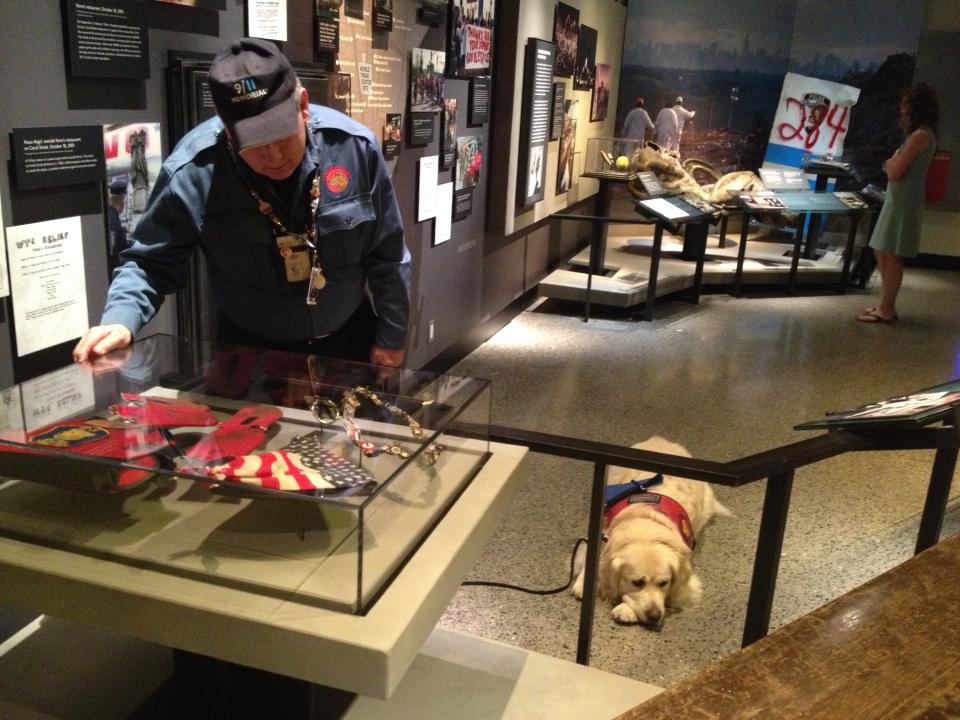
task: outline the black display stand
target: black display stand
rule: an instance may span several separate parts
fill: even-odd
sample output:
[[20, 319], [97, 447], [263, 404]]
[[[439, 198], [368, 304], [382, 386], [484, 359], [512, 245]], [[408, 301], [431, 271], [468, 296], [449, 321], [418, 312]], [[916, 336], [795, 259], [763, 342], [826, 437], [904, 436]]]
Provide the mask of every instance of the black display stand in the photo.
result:
[[650, 206], [648, 201], [638, 201], [635, 205], [636, 212], [647, 218], [656, 221], [644, 314], [645, 319], [653, 321], [655, 311], [656, 289], [662, 245], [662, 236], [665, 228], [677, 234], [682, 226], [684, 233], [684, 242], [681, 256], [682, 260], [691, 260], [696, 262], [694, 281], [688, 300], [695, 305], [699, 302], [705, 258], [707, 233], [709, 225], [714, 219], [715, 213], [706, 212], [688, 203], [680, 197], [657, 198], [667, 203], [677, 210], [683, 212], [682, 216], [669, 216]]
[[[760, 208], [739, 200], [739, 209], [743, 214], [733, 294], [739, 297], [742, 292], [742, 280], [750, 218], [789, 213], [810, 214], [805, 237], [801, 220], [795, 234], [788, 283], [788, 293], [793, 294], [797, 292], [800, 257], [812, 257], [820, 222], [813, 220], [827, 214], [843, 214], [849, 217], [848, 229], [844, 253], [844, 261], [837, 288], [839, 292], [845, 293], [848, 286], [857, 229], [864, 213], [871, 210], [869, 203], [861, 208], [848, 207], [830, 193], [812, 193], [807, 191], [777, 193], [777, 197], [783, 199], [785, 207]], [[725, 217], [721, 222], [721, 243], [727, 222]], [[806, 250], [802, 250], [803, 246], [806, 239]], [[729, 208], [728, 213], [737, 211]]]
[[[801, 167], [804, 172], [815, 175], [814, 193], [826, 193], [829, 179], [841, 180], [854, 178], [851, 167], [847, 163], [835, 162], [810, 161]], [[811, 214], [808, 225], [807, 242], [804, 252], [804, 257], [808, 259], [814, 257], [815, 247], [821, 233], [822, 219], [821, 214]]]

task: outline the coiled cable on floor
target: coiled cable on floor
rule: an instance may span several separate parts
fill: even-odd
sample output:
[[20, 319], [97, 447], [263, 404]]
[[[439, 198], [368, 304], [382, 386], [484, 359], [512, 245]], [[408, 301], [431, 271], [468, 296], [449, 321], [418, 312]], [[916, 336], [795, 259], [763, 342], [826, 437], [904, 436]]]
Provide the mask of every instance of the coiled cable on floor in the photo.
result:
[[548, 590], [540, 590], [525, 588], [520, 586], [492, 581], [465, 581], [460, 585], [465, 586], [484, 586], [495, 587], [518, 591], [530, 594], [543, 596], [557, 594], [565, 591], [572, 585], [574, 578], [574, 569], [576, 554], [581, 543], [586, 543], [586, 538], [579, 538], [574, 545], [571, 555], [569, 569], [569, 578], [567, 583], [563, 586]]

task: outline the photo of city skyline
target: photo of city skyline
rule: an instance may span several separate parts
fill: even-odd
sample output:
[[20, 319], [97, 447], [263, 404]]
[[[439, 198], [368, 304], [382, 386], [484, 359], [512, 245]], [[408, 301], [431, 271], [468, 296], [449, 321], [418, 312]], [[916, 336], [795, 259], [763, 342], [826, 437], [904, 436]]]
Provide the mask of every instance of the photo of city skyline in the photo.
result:
[[[886, 0], [860, 5], [824, 0], [721, 0], [713, 14], [704, 12], [704, 4], [690, 0], [649, 0], [629, 6], [617, 114], [619, 128], [638, 95], [644, 97], [651, 116], [680, 95], [686, 108], [697, 112], [693, 127], [684, 131], [680, 155], [705, 158], [723, 171], [760, 167], [786, 71], [861, 87], [861, 100], [851, 117], [851, 125], [862, 119], [887, 124], [879, 135], [887, 138], [896, 133], [896, 96], [910, 81], [922, 23], [922, 0]], [[861, 135], [850, 129], [853, 141]], [[870, 118], [862, 108], [872, 108]]]

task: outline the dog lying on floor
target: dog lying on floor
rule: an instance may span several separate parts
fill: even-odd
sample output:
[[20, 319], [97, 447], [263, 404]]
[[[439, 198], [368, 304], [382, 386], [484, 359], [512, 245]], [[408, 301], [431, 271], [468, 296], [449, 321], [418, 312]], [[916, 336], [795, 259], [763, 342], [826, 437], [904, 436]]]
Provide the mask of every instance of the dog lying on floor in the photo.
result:
[[[660, 625], [669, 609], [680, 610], [698, 601], [702, 593], [702, 584], [693, 567], [692, 556], [696, 540], [714, 515], [728, 516], [732, 513], [717, 500], [709, 483], [666, 475], [646, 491], [642, 482], [630, 482], [647, 474], [640, 471], [612, 466], [608, 472], [608, 500], [604, 518], [605, 534], [599, 561], [598, 586], [600, 597], [613, 605], [612, 616], [618, 623]], [[690, 453], [682, 446], [655, 435], [633, 448], [690, 457]], [[571, 590], [577, 599], [582, 599], [584, 576], [583, 567], [585, 556], [584, 551], [578, 555], [577, 577]]]

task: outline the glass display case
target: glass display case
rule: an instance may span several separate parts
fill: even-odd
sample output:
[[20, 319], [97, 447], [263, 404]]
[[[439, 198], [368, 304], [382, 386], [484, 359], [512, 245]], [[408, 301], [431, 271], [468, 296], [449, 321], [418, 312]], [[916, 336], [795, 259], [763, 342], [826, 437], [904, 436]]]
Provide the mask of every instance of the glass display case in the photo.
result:
[[590, 177], [605, 178], [626, 180], [630, 173], [630, 161], [634, 152], [640, 145], [639, 141], [629, 138], [603, 138], [594, 137], [587, 140], [583, 175]]
[[235, 588], [256, 590], [261, 595], [352, 613], [364, 613], [485, 464], [489, 456], [490, 387], [487, 381], [235, 346], [191, 343], [172, 336], [153, 336], [87, 365], [71, 365], [0, 392], [0, 536]]

